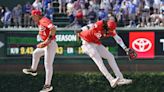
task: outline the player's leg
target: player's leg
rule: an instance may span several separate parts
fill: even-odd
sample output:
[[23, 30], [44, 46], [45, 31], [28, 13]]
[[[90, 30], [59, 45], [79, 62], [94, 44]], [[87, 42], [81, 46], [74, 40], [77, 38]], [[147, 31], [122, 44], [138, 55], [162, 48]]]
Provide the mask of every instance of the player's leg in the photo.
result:
[[53, 74], [53, 63], [56, 51], [57, 47], [57, 43], [54, 41], [53, 40], [47, 48], [46, 46], [45, 55], [45, 61], [44, 62], [46, 74], [45, 79], [45, 84], [43, 88], [40, 92], [48, 92], [52, 90], [54, 88], [51, 86], [51, 82]]
[[103, 45], [101, 45], [97, 47], [97, 49], [99, 53], [101, 56], [102, 57], [106, 59], [107, 59], [107, 60], [109, 64], [116, 76], [117, 77], [119, 77], [120, 78], [118, 84], [119, 85], [128, 84], [132, 83], [132, 80], [128, 79], [125, 79], [120, 71], [120, 69], [119, 69], [114, 57]]
[[98, 67], [99, 69], [102, 73], [107, 79], [110, 83], [111, 85], [111, 87], [115, 87], [117, 83], [118, 79], [119, 78], [114, 79], [110, 73], [108, 71], [104, 64], [102, 59], [97, 51], [95, 46], [92, 44], [84, 44], [86, 45], [82, 45], [82, 47], [83, 51], [91, 57]]
[[44, 54], [45, 50], [44, 49], [46, 48], [39, 48], [35, 49], [32, 55], [32, 64], [31, 69], [36, 70], [37, 70], [38, 64], [40, 60], [40, 59]]
[[106, 58], [109, 64], [116, 76], [116, 77], [123, 78], [123, 76], [119, 69], [114, 57], [103, 45], [101, 45], [97, 47], [97, 51], [99, 52], [100, 56], [104, 58], [105, 60]]
[[44, 55], [44, 48], [36, 48], [33, 53], [32, 56], [32, 64], [30, 69], [23, 69], [23, 72], [26, 74], [31, 74], [32, 76], [36, 76], [37, 74], [36, 69], [37, 71], [38, 64], [40, 60], [40, 57]]

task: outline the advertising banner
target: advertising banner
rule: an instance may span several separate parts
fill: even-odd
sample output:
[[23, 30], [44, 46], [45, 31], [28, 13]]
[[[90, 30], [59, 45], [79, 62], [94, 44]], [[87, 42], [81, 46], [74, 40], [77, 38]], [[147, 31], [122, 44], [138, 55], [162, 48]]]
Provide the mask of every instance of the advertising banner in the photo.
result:
[[[138, 58], [153, 58], [156, 56], [163, 56], [164, 54], [164, 32], [160, 31], [132, 31], [134, 32], [126, 31], [122, 31], [118, 33], [119, 35], [123, 40], [125, 44], [136, 51], [138, 55]], [[8, 31], [0, 34], [1, 38], [0, 39], [0, 44], [1, 56], [31, 56], [31, 55], [35, 49], [37, 44], [39, 43], [37, 37], [37, 31]], [[81, 40], [77, 38], [77, 37], [72, 30], [68, 31], [57, 31], [56, 38], [59, 48], [57, 50], [57, 55], [60, 56], [82, 56], [87, 54], [84, 54], [81, 48]], [[101, 39], [101, 40], [104, 46], [115, 56], [126, 56], [126, 54], [124, 50], [120, 47], [112, 37], [104, 39]]]
[[156, 35], [155, 38], [155, 54], [158, 56], [163, 56], [164, 54], [164, 32], [156, 32], [155, 35]]
[[155, 41], [154, 43], [155, 36], [154, 32], [130, 32], [129, 35], [129, 47], [134, 49], [137, 53], [138, 54], [138, 58], [154, 58], [155, 54], [154, 56], [155, 45]]
[[[37, 32], [35, 31], [30, 32], [28, 31], [12, 31], [10, 32], [6, 32], [6, 37], [7, 43], [6, 41], [7, 46], [6, 53], [7, 56], [31, 56], [31, 55], [35, 49], [37, 44], [42, 40], [37, 36]], [[81, 44], [82, 44], [80, 39], [75, 34], [73, 30], [68, 30], [70, 31], [57, 31], [56, 36], [56, 41], [58, 44], [57, 53], [56, 51], [57, 56], [80, 56], [87, 55], [82, 52]], [[106, 47], [109, 51], [115, 55], [117, 55], [117, 46], [115, 42], [112, 38], [108, 38], [106, 39], [102, 39], [102, 42]]]

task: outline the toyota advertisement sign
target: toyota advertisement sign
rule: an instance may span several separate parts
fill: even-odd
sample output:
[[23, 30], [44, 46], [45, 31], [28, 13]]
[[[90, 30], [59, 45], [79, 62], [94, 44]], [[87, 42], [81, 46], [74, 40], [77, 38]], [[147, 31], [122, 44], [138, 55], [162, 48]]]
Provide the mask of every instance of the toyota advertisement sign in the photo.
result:
[[155, 44], [154, 40], [155, 38], [154, 32], [130, 32], [129, 35], [129, 47], [132, 48], [137, 52], [138, 56], [137, 58], [154, 58], [155, 49], [154, 46], [155, 48]]

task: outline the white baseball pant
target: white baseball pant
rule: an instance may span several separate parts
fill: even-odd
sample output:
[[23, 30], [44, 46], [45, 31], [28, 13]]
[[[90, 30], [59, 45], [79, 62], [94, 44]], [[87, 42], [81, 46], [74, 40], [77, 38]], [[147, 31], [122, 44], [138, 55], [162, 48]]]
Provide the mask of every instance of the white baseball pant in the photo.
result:
[[103, 45], [93, 44], [95, 43], [89, 43], [83, 40], [82, 39], [83, 45], [81, 46], [84, 52], [85, 53], [89, 55], [96, 64], [97, 65], [99, 69], [106, 78], [110, 81], [113, 79], [112, 75], [109, 73], [103, 62], [102, 58], [107, 59], [107, 60], [109, 64], [116, 76], [117, 78], [118, 76], [121, 80], [123, 77], [123, 76], [118, 67], [114, 57]]
[[36, 70], [37, 70], [38, 64], [40, 60], [40, 59], [44, 54], [44, 64], [46, 73], [45, 84], [47, 85], [51, 85], [51, 83], [53, 72], [53, 62], [55, 57], [56, 51], [58, 46], [55, 40], [53, 41], [47, 46], [43, 48], [36, 48], [33, 53], [32, 56], [32, 64], [31, 69]]

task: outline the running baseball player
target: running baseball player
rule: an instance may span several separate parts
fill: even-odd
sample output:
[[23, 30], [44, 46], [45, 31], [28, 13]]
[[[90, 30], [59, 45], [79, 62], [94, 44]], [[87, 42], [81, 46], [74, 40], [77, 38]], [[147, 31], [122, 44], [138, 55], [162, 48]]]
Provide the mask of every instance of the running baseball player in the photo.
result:
[[[100, 39], [104, 37], [108, 37], [112, 36], [119, 45], [126, 51], [130, 58], [131, 59], [135, 59], [136, 55], [137, 55], [134, 50], [127, 48], [127, 47], [124, 43], [120, 36], [116, 33], [116, 24], [114, 20], [110, 20], [104, 21], [106, 20], [100, 20], [93, 24], [90, 24], [81, 28], [81, 30], [76, 31], [78, 35], [81, 38], [82, 42], [82, 46], [81, 46], [84, 53], [88, 54], [96, 64], [97, 65], [99, 69], [109, 82], [112, 88], [116, 87], [117, 85], [121, 85], [133, 83], [131, 79], [125, 79], [119, 69], [116, 63], [114, 56], [104, 47], [100, 41]], [[116, 78], [113, 77], [108, 71], [103, 62], [102, 58], [107, 59], [108, 62], [113, 71], [116, 76]]]
[[45, 76], [45, 83], [42, 90], [39, 92], [48, 92], [53, 90], [53, 87], [51, 86], [51, 82], [53, 74], [53, 63], [56, 52], [57, 46], [57, 42], [56, 44], [55, 37], [56, 29], [52, 22], [47, 18], [42, 16], [42, 15], [41, 11], [37, 10], [32, 10], [32, 13], [31, 14], [33, 19], [37, 24], [39, 28], [39, 35], [40, 37], [43, 41], [37, 45], [37, 47], [34, 51], [32, 55], [32, 65], [30, 69], [23, 69], [23, 73], [33, 75], [31, 76], [36, 76], [37, 74], [37, 70], [38, 64], [40, 60], [41, 56], [45, 55], [44, 56], [44, 63], [46, 75]]

